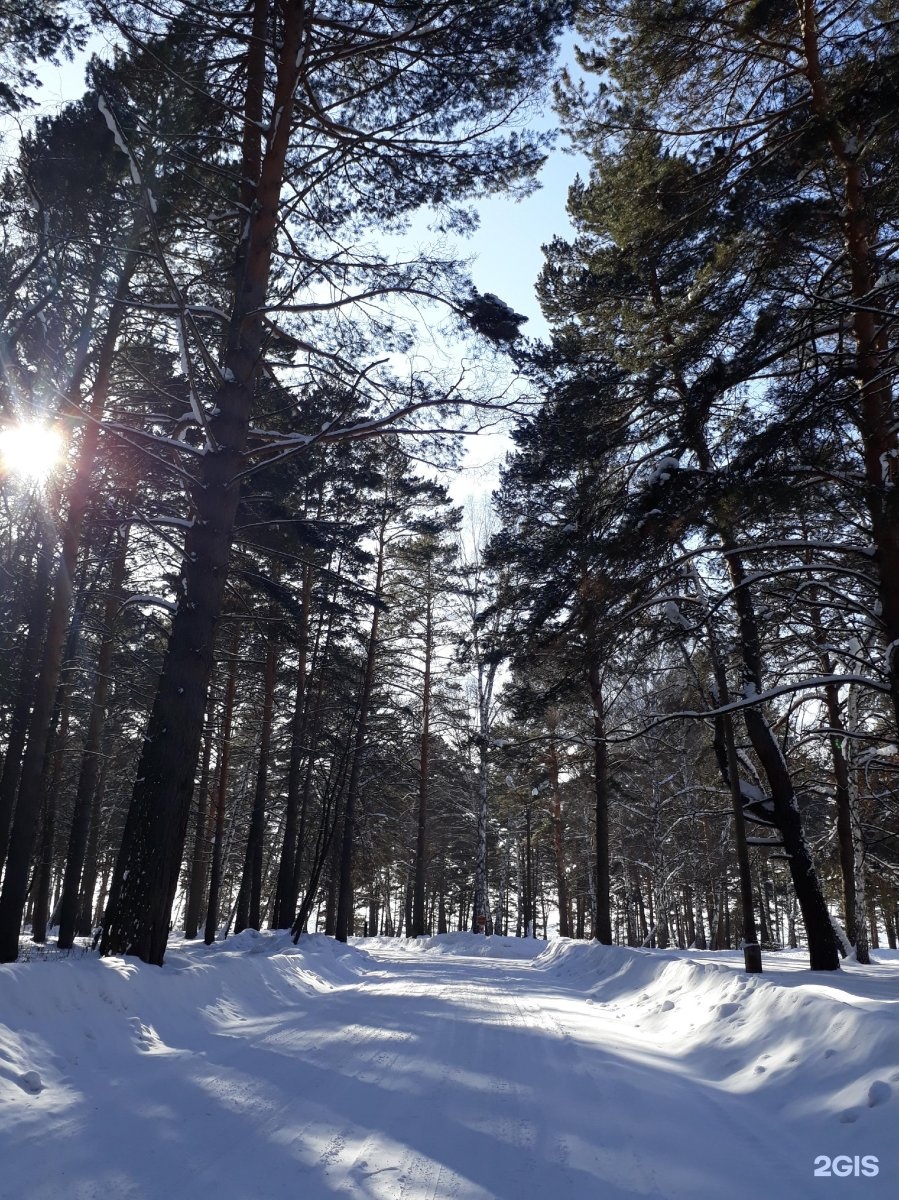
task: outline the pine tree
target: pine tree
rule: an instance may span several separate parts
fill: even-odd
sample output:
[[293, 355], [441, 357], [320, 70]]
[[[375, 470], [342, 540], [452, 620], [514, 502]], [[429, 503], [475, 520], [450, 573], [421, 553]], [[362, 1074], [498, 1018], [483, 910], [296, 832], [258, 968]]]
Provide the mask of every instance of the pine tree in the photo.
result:
[[[391, 221], [429, 199], [467, 195], [490, 180], [494, 186], [530, 173], [539, 153], [518, 139], [501, 139], [479, 132], [478, 120], [502, 110], [531, 87], [549, 52], [562, 10], [558, 5], [524, 6], [510, 2], [483, 11], [432, 4], [398, 14], [392, 5], [338, 6], [335, 13], [294, 0], [274, 14], [267, 0], [258, 0], [246, 16], [222, 7], [229, 33], [242, 21], [249, 45], [219, 73], [218, 22], [208, 12], [184, 15], [196, 35], [196, 54], [210, 50], [210, 89], [219, 98], [224, 82], [240, 78], [241, 103], [224, 107], [240, 184], [235, 256], [221, 358], [195, 339], [208, 381], [208, 403], [197, 414], [211, 452], [195, 460], [194, 520], [187, 534], [178, 605], [112, 888], [102, 947], [106, 953], [133, 953], [149, 962], [162, 963], [183, 847], [201, 735], [215, 626], [220, 613], [242, 483], [247, 476], [247, 454], [254, 452], [250, 426], [269, 340], [269, 311], [333, 309], [332, 303], [297, 303], [278, 293], [279, 240], [297, 221], [282, 203], [285, 182], [298, 180], [313, 160], [317, 181], [302, 203], [330, 235]], [[418, 287], [408, 269], [392, 270], [388, 263], [334, 265], [326, 244], [314, 244], [309, 223], [299, 230], [300, 277], [317, 278], [320, 269], [343, 286], [377, 295]], [[319, 359], [310, 324], [294, 345], [311, 353], [316, 363], [337, 364], [343, 357], [338, 335], [329, 354]], [[260, 448], [262, 454], [300, 453], [310, 438], [306, 435]], [[277, 22], [278, 36], [272, 51], [265, 37], [270, 18]], [[436, 149], [422, 153], [422, 129]], [[145, 194], [150, 184], [134, 165]], [[410, 69], [396, 71], [399, 59]]]
[[0, 6], [0, 112], [19, 112], [34, 102], [29, 93], [40, 84], [32, 67], [40, 61], [58, 62], [61, 56], [71, 59], [73, 50], [83, 45], [86, 29], [59, 0], [17, 0]]

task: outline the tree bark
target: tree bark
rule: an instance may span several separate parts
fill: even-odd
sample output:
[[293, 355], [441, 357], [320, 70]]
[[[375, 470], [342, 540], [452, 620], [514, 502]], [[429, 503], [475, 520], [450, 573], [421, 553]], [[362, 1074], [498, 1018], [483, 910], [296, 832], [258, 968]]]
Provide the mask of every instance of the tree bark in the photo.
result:
[[210, 445], [200, 464], [198, 485], [192, 494], [197, 518], [187, 534], [179, 588], [179, 600], [148, 727], [119, 857], [116, 863], [101, 948], [103, 954], [134, 954], [146, 962], [162, 965], [167, 942], [171, 910], [180, 870], [213, 660], [213, 646], [226, 583], [250, 416], [262, 358], [263, 320], [277, 230], [280, 197], [301, 63], [306, 5], [300, 0], [284, 5], [273, 100], [279, 118], [263, 150], [262, 140], [268, 0], [255, 0], [253, 37], [249, 43], [241, 162], [242, 196], [249, 213], [237, 258], [235, 294], [229, 324], [223, 381], [215, 394], [209, 421]]
[[593, 714], [593, 748], [594, 764], [596, 863], [596, 889], [593, 937], [601, 943], [612, 945], [610, 841], [609, 818], [609, 775], [608, 750], [605, 738], [605, 714], [599, 661], [592, 655], [588, 667], [588, 674]]
[[352, 762], [344, 812], [343, 836], [340, 856], [339, 881], [335, 935], [338, 941], [345, 942], [350, 933], [353, 917], [353, 867], [356, 808], [371, 699], [374, 683], [385, 559], [385, 551], [388, 511], [386, 497], [378, 534], [373, 614], [367, 644], [365, 665], [359, 699]]
[[239, 934], [244, 928], [260, 929], [263, 857], [264, 850], [266, 798], [276, 676], [277, 640], [275, 629], [276, 614], [273, 607], [269, 612], [270, 626], [267, 643], [263, 685], [264, 689], [259, 757], [246, 853], [235, 921], [235, 932]]
[[[58, 688], [57, 712], [54, 716], [53, 729], [48, 744], [48, 756], [44, 779], [40, 846], [32, 881], [33, 899], [32, 926], [32, 941], [39, 944], [46, 942], [51, 909], [50, 898], [54, 861], [59, 786], [62, 766], [67, 748], [71, 698], [71, 688], [66, 682]], [[69, 637], [73, 655], [75, 638]], [[67, 662], [72, 655], [66, 654]]]
[[[847, 742], [849, 819], [852, 842], [853, 874], [855, 951], [856, 960], [864, 965], [870, 963], [868, 932], [866, 921], [866, 892], [865, 869], [866, 849], [862, 826], [859, 799], [859, 771], [855, 764], [856, 750], [851, 737]], [[847, 717], [848, 733], [853, 734], [858, 730], [857, 700], [857, 685], [849, 684], [847, 704]], [[873, 937], [869, 944], [876, 947]]]
[[[775, 824], [781, 836], [806, 929], [811, 970], [837, 970], [840, 963], [838, 943], [803, 830], [798, 801], [786, 762], [761, 708], [751, 707], [742, 710], [751, 744], [768, 780], [773, 803]], [[728, 571], [733, 588], [739, 625], [743, 672], [743, 696], [759, 695], [762, 691], [760, 638], [745, 571], [739, 553], [726, 546]]]
[[425, 891], [428, 845], [428, 805], [430, 744], [431, 682], [433, 643], [433, 608], [432, 581], [428, 580], [427, 586], [424, 644], [424, 673], [422, 697], [422, 731], [420, 737], [416, 861], [414, 884], [412, 936], [420, 936], [428, 932], [425, 914]]
[[36, 668], [44, 635], [49, 607], [49, 591], [53, 560], [52, 534], [46, 529], [37, 558], [37, 566], [31, 591], [30, 616], [26, 635], [22, 650], [22, 662], [0, 779], [0, 869], [5, 863], [30, 715], [37, 679]]
[[97, 783], [91, 801], [89, 831], [79, 894], [76, 933], [81, 936], [89, 936], [93, 931], [95, 921], [94, 898], [99, 870], [99, 856], [102, 807], [108, 769], [108, 754], [101, 762]]
[[841, 219], [851, 287], [851, 317], [855, 346], [855, 369], [858, 403], [851, 414], [863, 441], [867, 501], [879, 575], [879, 597], [887, 646], [886, 663], [895, 720], [899, 726], [899, 485], [899, 451], [893, 407], [889, 342], [886, 321], [878, 317], [871, 297], [881, 268], [876, 250], [877, 231], [871, 228], [862, 166], [832, 108], [820, 56], [816, 0], [801, 0], [800, 8], [805, 66], [813, 109], [828, 131], [828, 144], [841, 175], [843, 189]]
[[278, 929], [290, 928], [296, 913], [297, 890], [293, 886], [298, 837], [297, 825], [301, 785], [301, 769], [305, 753], [307, 670], [308, 645], [312, 582], [312, 568], [308, 565], [304, 568], [301, 612], [298, 628], [298, 655], [295, 698], [290, 730], [291, 735], [285, 806], [285, 818], [278, 873], [272, 927]]
[[215, 941], [219, 918], [225, 826], [225, 813], [230, 763], [231, 738], [237, 678], [239, 637], [238, 628], [235, 622], [230, 651], [230, 664], [223, 711], [221, 744], [218, 759], [218, 774], [215, 804], [215, 832], [210, 873], [210, 883], [204, 934], [204, 941], [207, 946]]
[[[750, 856], [747, 840], [738, 760], [732, 715], [727, 711], [715, 717], [715, 733], [716, 749], [730, 793], [734, 823], [734, 832], [739, 874], [745, 969], [749, 973], [760, 973], [762, 969], [761, 951], [758, 941], [754, 910]], [[691, 576], [703, 614], [714, 681], [713, 696], [717, 707], [724, 708], [731, 702], [725, 665], [719, 646], [706, 595], [699, 574], [694, 570]]]
[[546, 761], [550, 787], [550, 813], [553, 835], [553, 850], [558, 896], [560, 937], [571, 937], [570, 918], [570, 905], [565, 858], [564, 835], [562, 818], [556, 733], [558, 724], [558, 711], [550, 708], [546, 716], [548, 735]]
[[97, 787], [100, 754], [105, 726], [107, 703], [114, 646], [113, 628], [119, 607], [126, 573], [130, 525], [119, 537], [109, 581], [109, 591], [102, 618], [103, 633], [97, 660], [93, 695], [85, 743], [82, 755], [69, 838], [59, 917], [58, 948], [67, 949], [73, 947], [77, 921], [81, 878], [90, 829], [91, 807]]
[[213, 736], [212, 706], [207, 714], [207, 725], [204, 743], [201, 772], [197, 792], [195, 833], [184, 921], [184, 938], [192, 941], [198, 934], [204, 889], [206, 881], [208, 852], [207, 831], [210, 771]]

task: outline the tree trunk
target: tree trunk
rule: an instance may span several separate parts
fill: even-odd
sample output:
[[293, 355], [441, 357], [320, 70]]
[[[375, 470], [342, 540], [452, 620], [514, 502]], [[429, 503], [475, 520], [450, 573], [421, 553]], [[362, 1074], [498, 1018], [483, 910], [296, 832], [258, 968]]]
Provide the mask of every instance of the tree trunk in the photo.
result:
[[897, 929], [895, 905], [892, 901], [890, 894], [883, 888], [880, 893], [880, 905], [884, 920], [884, 925], [889, 949], [897, 950]]
[[293, 887], [298, 837], [297, 825], [301, 785], [301, 769], [305, 751], [308, 637], [312, 584], [312, 568], [308, 566], [304, 567], [301, 611], [297, 634], [299, 644], [294, 705], [290, 730], [290, 749], [285, 802], [285, 816], [272, 925], [276, 929], [285, 929], [290, 927], [295, 916], [298, 889]]
[[235, 932], [240, 933], [244, 928], [260, 929], [263, 858], [265, 833], [265, 817], [267, 782], [275, 692], [277, 643], [275, 632], [276, 613], [273, 606], [269, 614], [270, 623], [264, 671], [264, 692], [259, 757], [246, 853], [235, 922]]
[[[854, 762], [856, 753], [851, 737], [847, 741], [849, 818], [852, 841], [854, 910], [855, 953], [857, 962], [864, 964], [870, 963], [866, 919], [866, 894], [865, 867], [866, 851], [859, 802], [859, 772]], [[853, 734], [858, 730], [857, 700], [857, 686], [850, 683], [847, 702], [847, 717], [848, 733]], [[877, 946], [872, 938], [871, 945]]]
[[601, 944], [612, 945], [611, 902], [611, 879], [609, 833], [609, 776], [608, 751], [605, 735], [604, 704], [603, 700], [599, 660], [592, 656], [588, 668], [588, 674], [593, 712], [593, 744], [594, 766], [596, 855], [596, 909], [593, 935]]
[[[855, 859], [853, 841], [848, 763], [842, 748], [846, 740], [844, 727], [841, 719], [837, 683], [826, 683], [824, 690], [831, 733], [829, 738], [833, 765], [837, 814], [837, 833], [843, 892], [843, 912], [846, 934], [850, 943], [855, 946], [857, 939], [857, 930], [855, 892]], [[832, 664], [828, 654], [822, 653], [822, 667], [826, 675], [832, 673]]]
[[30, 715], [37, 679], [35, 665], [38, 661], [44, 634], [49, 606], [49, 592], [53, 558], [52, 534], [46, 529], [37, 558], [37, 567], [31, 592], [30, 615], [28, 627], [22, 650], [22, 664], [12, 713], [0, 781], [0, 869], [5, 863]]
[[888, 327], [893, 315], [879, 315], [870, 298], [882, 268], [877, 247], [879, 232], [871, 228], [862, 167], [840, 121], [833, 114], [819, 51], [816, 0], [801, 0], [800, 7], [806, 76], [809, 82], [813, 110], [827, 132], [828, 143], [842, 177], [841, 221], [850, 279], [852, 304], [850, 309], [855, 346], [854, 374], [859, 397], [850, 414], [863, 439], [866, 497], [879, 575], [879, 596], [887, 649], [885, 659], [895, 719], [899, 725], [899, 487], [899, 456], [893, 405]]
[[108, 772], [109, 754], [102, 758], [96, 786], [91, 801], [89, 830], [79, 894], [76, 933], [82, 937], [92, 934], [95, 923], [94, 899], [99, 871], [99, 855], [103, 800]]
[[302, 55], [305, 4], [291, 3], [283, 8], [273, 100], [279, 119], [262, 149], [267, 0], [255, 0], [253, 35], [248, 46], [241, 165], [241, 197], [249, 214], [240, 244], [234, 277], [239, 280], [230, 314], [223, 381], [214, 395], [209, 420], [209, 451], [200, 460], [198, 484], [192, 494], [197, 517], [187, 534], [179, 588], [179, 600], [147, 730], [123, 840], [114, 875], [101, 948], [103, 954], [130, 953], [158, 966], [163, 963], [173, 900], [179, 876], [202, 733], [215, 636], [227, 577], [249, 422], [262, 355], [263, 319], [277, 229], [280, 197]]
[[531, 806], [529, 802], [525, 811], [525, 876], [523, 893], [524, 923], [524, 937], [536, 937], [536, 916], [532, 860], [532, 813]]
[[210, 873], [210, 883], [204, 934], [204, 941], [207, 946], [215, 941], [219, 918], [225, 826], [225, 812], [230, 762], [231, 737], [237, 678], [239, 638], [238, 627], [235, 622], [230, 651], [230, 664], [222, 720], [221, 746], [218, 758], [218, 775], [215, 805], [215, 832]]
[[[305, 928], [305, 919], [298, 924], [297, 908], [301, 887], [314, 774], [317, 758], [317, 742], [319, 731], [319, 723], [314, 717], [320, 709], [325, 683], [325, 671], [321, 668], [314, 703], [306, 701], [303, 720], [303, 735], [308, 744], [305, 748], [306, 764], [304, 775], [290, 893], [284, 901], [285, 911], [291, 911], [291, 929], [296, 938]], [[313, 663], [319, 659], [322, 664], [327, 663], [335, 621], [335, 605], [330, 605], [328, 614], [323, 648], [319, 655], [322, 621], [319, 621]], [[310, 869], [310, 876], [317, 875], [314, 862]], [[306, 911], [306, 920], [311, 912], [310, 906]], [[319, 831], [324, 834], [323, 828]]]
[[[32, 884], [34, 906], [32, 916], [32, 941], [41, 944], [46, 942], [51, 907], [50, 902], [52, 882], [59, 786], [62, 766], [68, 746], [68, 733], [70, 713], [71, 690], [68, 683], [60, 685], [53, 731], [48, 742], [48, 761], [44, 776], [43, 799], [43, 817], [40, 850], [35, 868]], [[74, 656], [77, 636], [70, 636], [66, 662]]]
[[184, 938], [190, 940], [197, 937], [201, 915], [203, 894], [206, 882], [208, 850], [207, 833], [210, 770], [214, 723], [211, 703], [207, 717], [207, 726], [204, 742], [201, 773], [197, 791], [195, 833], [184, 920]]
[[687, 948], [692, 948], [697, 945], [697, 936], [693, 904], [693, 895], [690, 885], [684, 885], [682, 890], [685, 924], [685, 937]]
[[[774, 809], [774, 821], [782, 839], [807, 934], [811, 970], [837, 970], [840, 962], [838, 943], [804, 833], [798, 801], [784, 756], [760, 707], [747, 707], [743, 712], [746, 727], [753, 749], [767, 777]], [[744, 697], [762, 693], [760, 639], [746, 573], [739, 554], [731, 544], [724, 547], [739, 623]]]
[[374, 685], [384, 568], [388, 511], [386, 496], [378, 536], [373, 612], [367, 645], [365, 666], [359, 699], [353, 755], [344, 813], [343, 839], [340, 856], [339, 877], [339, 890], [335, 934], [338, 941], [345, 942], [351, 931], [353, 916], [353, 866], [355, 826], [355, 815], [371, 699]]
[[571, 936], [570, 919], [570, 905], [565, 858], [564, 840], [559, 779], [559, 770], [556, 737], [558, 722], [558, 710], [549, 709], [546, 716], [548, 738], [546, 759], [550, 788], [550, 813], [553, 835], [553, 850], [558, 896], [559, 918], [559, 932], [561, 937], [567, 938]]
[[425, 911], [425, 884], [427, 864], [428, 802], [430, 739], [431, 680], [433, 645], [433, 598], [429, 579], [426, 601], [425, 628], [422, 730], [420, 738], [416, 860], [414, 883], [412, 936], [420, 936], [428, 932]]
[[59, 917], [58, 948], [67, 949], [73, 946], [77, 922], [81, 879], [90, 829], [92, 802], [97, 789], [99, 760], [105, 725], [110, 676], [115, 643], [113, 633], [115, 618], [121, 603], [121, 594], [125, 579], [130, 526], [125, 526], [125, 531], [120, 535], [111, 570], [108, 595], [102, 618], [103, 633], [97, 660], [93, 694], [85, 744], [82, 754], [69, 838]]
[[[878, 930], [876, 906], [872, 896], [867, 905], [867, 911], [868, 925], [870, 937], [870, 947], [875, 950], [880, 948], [879, 934]], [[865, 960], [870, 962], [870, 959]]]
[[497, 666], [494, 662], [487, 663], [480, 656], [477, 663], [478, 724], [477, 750], [478, 754], [477, 799], [477, 837], [474, 899], [472, 917], [472, 932], [486, 934], [488, 918], [487, 840], [488, 804], [488, 773], [490, 718], [490, 709]]

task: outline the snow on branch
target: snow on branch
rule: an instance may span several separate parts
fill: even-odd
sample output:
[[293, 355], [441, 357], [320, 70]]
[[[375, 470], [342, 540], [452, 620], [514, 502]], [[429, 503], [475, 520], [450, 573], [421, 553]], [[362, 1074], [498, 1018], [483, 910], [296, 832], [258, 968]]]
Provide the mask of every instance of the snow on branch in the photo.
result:
[[703, 720], [753, 707], [784, 695], [820, 688], [830, 684], [857, 684], [886, 695], [891, 692], [888, 685], [872, 678], [857, 674], [834, 674], [808, 678], [797, 682], [779, 685], [715, 708], [703, 709], [680, 710], [657, 717], [636, 731], [618, 736], [608, 735], [601, 740], [610, 743], [621, 743], [631, 741], [644, 735], [653, 729], [679, 719]]
[[126, 607], [133, 606], [153, 606], [163, 608], [173, 614], [177, 612], [177, 604], [173, 601], [169, 600], [164, 597], [148, 593], [142, 593], [130, 596], [123, 602], [118, 611], [119, 615]]

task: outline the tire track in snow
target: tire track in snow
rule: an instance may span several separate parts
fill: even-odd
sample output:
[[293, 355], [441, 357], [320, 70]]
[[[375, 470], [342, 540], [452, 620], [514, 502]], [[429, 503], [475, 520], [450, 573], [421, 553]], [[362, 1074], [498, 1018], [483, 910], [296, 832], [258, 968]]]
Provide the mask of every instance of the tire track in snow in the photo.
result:
[[[604, 1112], [615, 1109], [621, 1101], [613, 1093], [608, 1076], [591, 1069], [584, 1056], [577, 1051], [570, 1031], [551, 1013], [534, 993], [521, 994], [516, 997], [521, 1023], [525, 1027], [542, 1031], [548, 1044], [555, 1044], [556, 1049], [552, 1054], [554, 1072], [568, 1079], [568, 1087], [575, 1078], [589, 1079], [593, 1097], [583, 1097], [582, 1102], [596, 1113], [598, 1129], [602, 1129], [602, 1117]], [[641, 1151], [634, 1135], [624, 1133], [625, 1147], [628, 1160], [628, 1177], [640, 1194], [666, 1200], [666, 1195], [661, 1186], [654, 1168]], [[562, 1133], [555, 1135], [551, 1149], [551, 1157], [565, 1170], [572, 1164], [572, 1148], [569, 1137]], [[622, 1149], [620, 1129], [616, 1134], [616, 1151], [620, 1156]], [[597, 1137], [596, 1156], [599, 1161], [604, 1147]]]
[[[343, 1191], [341, 1177], [361, 1158], [372, 1137], [364, 1139], [355, 1123], [341, 1123], [337, 1129], [327, 1123], [327, 1111], [339, 1112], [342, 1086], [350, 1079], [373, 1085], [386, 1078], [409, 1038], [409, 1033], [350, 1022], [341, 1027], [341, 1036], [323, 1047], [314, 1024], [310, 1027], [297, 1024], [309, 1017], [306, 1010], [295, 1017], [288, 1013], [276, 1027], [255, 1038], [250, 1030], [245, 1034], [221, 1033], [211, 1038], [216, 1054], [200, 1060], [203, 1068], [192, 1073], [191, 1083], [213, 1086], [213, 1097], [219, 1104], [275, 1131], [290, 1127], [290, 1134], [279, 1144], [294, 1157], [299, 1178], [319, 1175], [329, 1195], [336, 1184]], [[243, 1080], [251, 1072], [258, 1051], [273, 1051], [298, 1061], [298, 1083], [302, 1082], [305, 1067], [313, 1069], [325, 1085], [316, 1091], [305, 1092], [281, 1104], [259, 1105]], [[200, 1145], [192, 1165], [192, 1178], [170, 1195], [171, 1200], [196, 1200], [198, 1182], [202, 1183], [203, 1193], [212, 1195], [243, 1157], [241, 1140], [224, 1139]], [[333, 1002], [349, 1001], [353, 1013], [359, 1013], [352, 994], [369, 990], [369, 981], [365, 975], [358, 982], [333, 989], [327, 996]], [[297, 1149], [324, 1141], [316, 1156], [296, 1156]], [[384, 1050], [383, 1041], [389, 1035], [395, 1048], [389, 1053]], [[299, 1033], [299, 1043], [286, 1052], [278, 1047], [292, 1042]], [[297, 1126], [297, 1112], [306, 1108]]]

